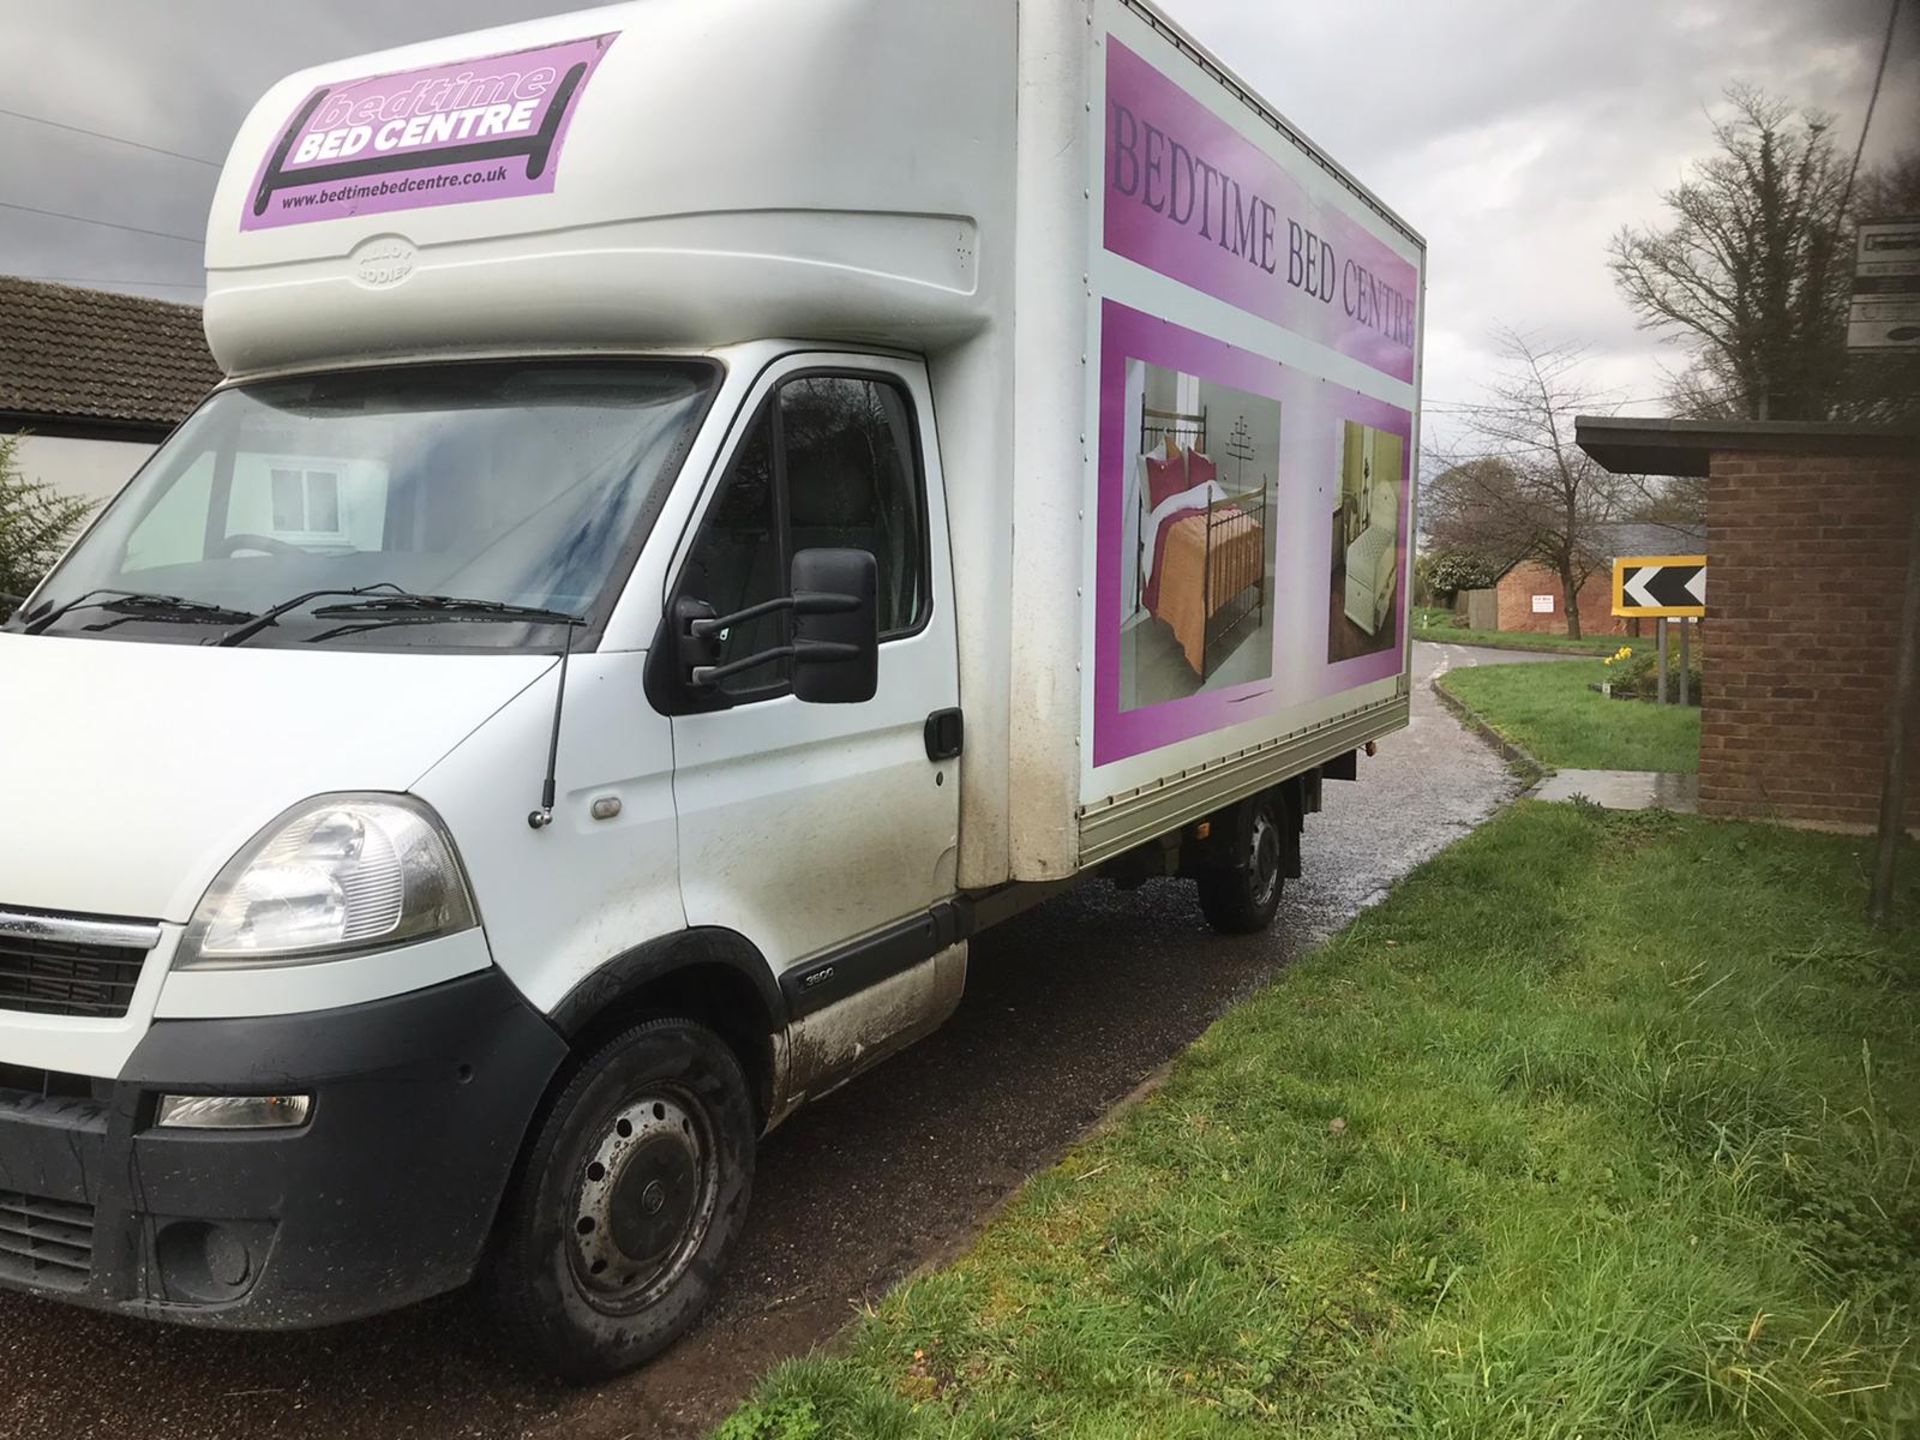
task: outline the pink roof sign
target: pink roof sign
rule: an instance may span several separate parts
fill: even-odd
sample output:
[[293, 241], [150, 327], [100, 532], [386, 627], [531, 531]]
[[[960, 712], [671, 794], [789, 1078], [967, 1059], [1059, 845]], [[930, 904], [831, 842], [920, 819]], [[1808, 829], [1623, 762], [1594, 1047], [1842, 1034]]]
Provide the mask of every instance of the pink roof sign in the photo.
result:
[[1105, 247], [1116, 253], [1333, 349], [1404, 382], [1413, 379], [1419, 279], [1415, 267], [1342, 210], [1317, 200], [1265, 151], [1125, 45], [1108, 37]]
[[553, 192], [568, 128], [580, 97], [616, 34], [607, 34], [515, 52], [322, 86], [305, 98], [256, 174], [240, 229], [259, 230], [353, 216]]

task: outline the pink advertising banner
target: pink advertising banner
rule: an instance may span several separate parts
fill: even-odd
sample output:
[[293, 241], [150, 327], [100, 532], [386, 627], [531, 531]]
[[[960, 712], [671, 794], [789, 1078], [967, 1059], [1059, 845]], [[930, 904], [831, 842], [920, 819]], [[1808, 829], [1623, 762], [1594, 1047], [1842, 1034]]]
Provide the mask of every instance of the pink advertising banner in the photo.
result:
[[313, 91], [290, 118], [272, 153], [263, 160], [240, 221], [243, 232], [432, 206], [551, 193], [571, 120], [583, 92], [616, 34], [606, 34], [553, 45], [324, 86]]
[[1340, 209], [1319, 203], [1267, 153], [1142, 58], [1110, 35], [1108, 42], [1105, 246], [1111, 251], [1365, 363], [1399, 381], [1413, 380], [1419, 280], [1415, 267]]
[[1096, 767], [1321, 700], [1401, 674], [1405, 655], [1413, 426], [1412, 412], [1110, 300], [1102, 305], [1095, 624], [1093, 757]]

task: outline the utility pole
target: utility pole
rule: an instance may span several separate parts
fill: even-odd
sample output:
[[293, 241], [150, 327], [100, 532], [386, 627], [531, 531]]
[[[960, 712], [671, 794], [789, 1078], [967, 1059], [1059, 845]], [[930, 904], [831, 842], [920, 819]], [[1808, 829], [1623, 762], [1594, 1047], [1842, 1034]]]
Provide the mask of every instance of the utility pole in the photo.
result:
[[1920, 563], [1920, 491], [1913, 495], [1906, 586], [1888, 729], [1888, 748], [1881, 803], [1873, 879], [1868, 910], [1870, 923], [1882, 927], [1890, 925], [1897, 854], [1904, 831], [1910, 723], [1916, 703], [1916, 672], [1920, 665]]

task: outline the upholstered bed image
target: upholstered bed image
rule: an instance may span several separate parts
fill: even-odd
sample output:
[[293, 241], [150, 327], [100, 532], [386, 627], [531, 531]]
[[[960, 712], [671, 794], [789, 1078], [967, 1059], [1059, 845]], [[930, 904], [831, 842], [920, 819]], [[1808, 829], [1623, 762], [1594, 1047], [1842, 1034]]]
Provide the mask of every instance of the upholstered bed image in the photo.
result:
[[[1259, 629], [1266, 617], [1267, 491], [1264, 476], [1258, 486], [1230, 492], [1221, 482], [1219, 468], [1207, 452], [1207, 412], [1185, 413], [1148, 408], [1143, 411], [1139, 455], [1139, 591], [1145, 612], [1168, 624], [1193, 675], [1204, 682], [1245, 635]], [[1229, 437], [1227, 455], [1242, 460], [1235, 450]]]
[[1361, 532], [1360, 538], [1346, 549], [1345, 611], [1348, 617], [1369, 635], [1377, 635], [1392, 603], [1398, 558], [1395, 527], [1390, 523], [1370, 526]]
[[1405, 446], [1402, 437], [1351, 422], [1342, 423], [1339, 497], [1333, 512], [1333, 556], [1329, 656], [1332, 662], [1389, 649], [1397, 642], [1397, 618], [1400, 609], [1399, 576], [1403, 559], [1400, 541]]

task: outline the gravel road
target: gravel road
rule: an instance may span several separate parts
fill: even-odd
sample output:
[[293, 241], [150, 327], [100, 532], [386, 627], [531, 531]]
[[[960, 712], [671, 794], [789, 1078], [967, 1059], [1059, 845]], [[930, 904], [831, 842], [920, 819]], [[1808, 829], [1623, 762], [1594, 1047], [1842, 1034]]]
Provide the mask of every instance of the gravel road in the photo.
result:
[[1290, 885], [1272, 933], [1227, 941], [1207, 932], [1187, 885], [1158, 881], [1128, 895], [1092, 884], [976, 939], [966, 1000], [946, 1029], [791, 1121], [764, 1145], [750, 1226], [719, 1300], [701, 1328], [642, 1374], [593, 1392], [560, 1391], [527, 1373], [492, 1344], [473, 1298], [462, 1293], [373, 1322], [303, 1335], [231, 1335], [158, 1327], [0, 1294], [0, 1435], [10, 1440], [71, 1440], [99, 1435], [205, 1437], [503, 1437], [584, 1440], [697, 1436], [728, 1410], [766, 1368], [827, 1338], [861, 1306], [915, 1268], [959, 1248], [986, 1215], [1222, 1014], [1383, 893], [1402, 874], [1489, 816], [1516, 788], [1500, 761], [1433, 700], [1426, 681], [1449, 666], [1556, 658], [1417, 644], [1413, 723], [1362, 764], [1358, 784], [1328, 784], [1326, 813], [1309, 821], [1303, 877]]

